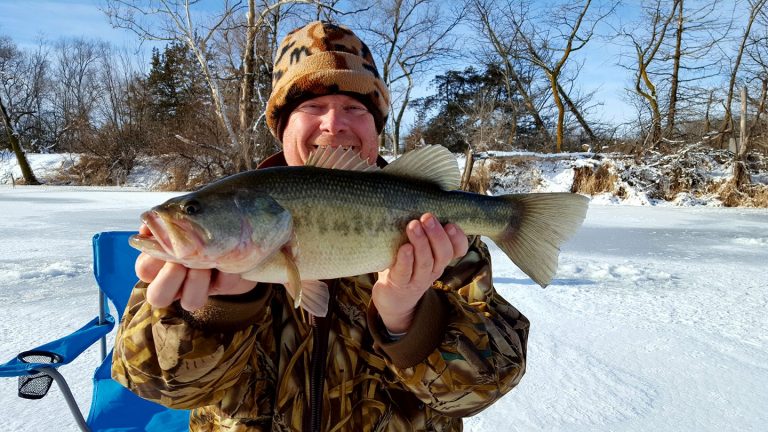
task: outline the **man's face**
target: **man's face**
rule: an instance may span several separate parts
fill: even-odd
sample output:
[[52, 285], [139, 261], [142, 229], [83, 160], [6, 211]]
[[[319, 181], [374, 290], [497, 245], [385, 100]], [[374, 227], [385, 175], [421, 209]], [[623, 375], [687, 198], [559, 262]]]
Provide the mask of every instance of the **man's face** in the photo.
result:
[[289, 166], [299, 166], [304, 165], [310, 154], [315, 148], [324, 146], [339, 147], [346, 147], [358, 152], [371, 163], [375, 163], [378, 152], [378, 137], [373, 116], [363, 104], [354, 98], [344, 95], [327, 95], [308, 100], [302, 103], [289, 115], [286, 126], [283, 132], [283, 148], [286, 161]]

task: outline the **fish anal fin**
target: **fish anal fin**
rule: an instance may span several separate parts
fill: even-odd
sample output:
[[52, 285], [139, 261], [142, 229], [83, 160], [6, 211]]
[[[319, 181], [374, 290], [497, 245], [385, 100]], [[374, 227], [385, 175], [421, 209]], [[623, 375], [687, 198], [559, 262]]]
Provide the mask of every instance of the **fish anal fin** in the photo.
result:
[[330, 296], [328, 285], [322, 281], [314, 280], [303, 280], [301, 283], [301, 288], [302, 294], [300, 306], [306, 311], [312, 315], [320, 317], [326, 316], [328, 311]]
[[406, 153], [383, 168], [383, 172], [397, 176], [425, 181], [436, 184], [444, 190], [454, 190], [460, 187], [461, 175], [456, 158], [447, 148], [439, 145], [429, 145]]

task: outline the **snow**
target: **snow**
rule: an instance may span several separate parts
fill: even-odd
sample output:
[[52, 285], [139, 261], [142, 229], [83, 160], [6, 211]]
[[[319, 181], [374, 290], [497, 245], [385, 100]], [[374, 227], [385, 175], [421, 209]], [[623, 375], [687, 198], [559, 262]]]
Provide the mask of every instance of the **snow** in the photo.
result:
[[[768, 422], [768, 293], [768, 210], [701, 207], [606, 205], [593, 201], [582, 229], [563, 247], [558, 274], [548, 289], [538, 288], [492, 244], [495, 284], [499, 292], [531, 320], [527, 372], [519, 386], [482, 413], [465, 421], [465, 430], [580, 431], [764, 431]], [[132, 188], [100, 187], [39, 187], [0, 185], [0, 213], [3, 217], [0, 256], [0, 358], [2, 363], [20, 352], [77, 329], [97, 314], [97, 294], [91, 272], [90, 237], [98, 231], [137, 229], [140, 212], [175, 195]], [[55, 385], [43, 401], [18, 399], [14, 379], [0, 379], [0, 431], [77, 431], [59, 390]], [[90, 377], [98, 361], [98, 348], [92, 347], [75, 362], [59, 369], [69, 381], [81, 408], [90, 404]], [[549, 188], [564, 187], [565, 173], [541, 168]]]

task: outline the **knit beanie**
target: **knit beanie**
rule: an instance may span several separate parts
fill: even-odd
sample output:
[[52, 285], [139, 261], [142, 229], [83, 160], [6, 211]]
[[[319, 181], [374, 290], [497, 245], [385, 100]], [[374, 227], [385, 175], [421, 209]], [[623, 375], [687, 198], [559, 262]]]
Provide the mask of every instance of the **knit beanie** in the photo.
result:
[[339, 94], [351, 96], [363, 103], [373, 115], [377, 132], [381, 133], [387, 117], [389, 108], [389, 93], [385, 83], [380, 77], [369, 48], [347, 27], [320, 21], [316, 21], [290, 32], [282, 41], [277, 51], [273, 69], [272, 92], [267, 104], [266, 115], [267, 126], [280, 141], [289, 115], [300, 103], [315, 97], [334, 94]]

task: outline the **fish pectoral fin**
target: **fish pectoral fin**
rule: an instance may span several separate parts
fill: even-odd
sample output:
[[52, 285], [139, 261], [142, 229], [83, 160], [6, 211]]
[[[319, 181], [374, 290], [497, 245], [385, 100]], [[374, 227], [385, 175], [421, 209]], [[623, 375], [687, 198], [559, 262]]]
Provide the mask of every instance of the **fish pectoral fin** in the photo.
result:
[[324, 317], [327, 313], [330, 296], [327, 284], [321, 281], [313, 280], [301, 280], [299, 269], [295, 262], [290, 246], [284, 246], [280, 250], [284, 260], [288, 277], [288, 281], [284, 284], [288, 292], [294, 300], [294, 308], [302, 307], [307, 312], [315, 316]]
[[289, 293], [294, 300], [294, 308], [298, 308], [301, 303], [303, 293], [300, 273], [293, 257], [293, 254], [290, 247], [285, 246], [280, 249], [280, 252], [284, 258], [284, 262], [288, 279], [287, 283], [285, 285]]

